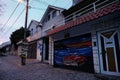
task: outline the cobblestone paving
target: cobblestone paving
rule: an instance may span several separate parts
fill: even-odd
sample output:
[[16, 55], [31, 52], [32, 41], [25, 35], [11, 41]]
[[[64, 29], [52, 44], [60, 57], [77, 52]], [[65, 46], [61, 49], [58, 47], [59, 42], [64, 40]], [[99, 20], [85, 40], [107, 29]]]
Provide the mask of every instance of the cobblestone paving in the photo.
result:
[[9, 56], [5, 57], [0, 57], [0, 80], [96, 80], [94, 76], [94, 74], [87, 73], [81, 72], [70, 70], [58, 68], [55, 68], [47, 64], [40, 63], [39, 61], [33, 60], [27, 60], [27, 64], [25, 66], [21, 66], [20, 59], [19, 57], [13, 56]]

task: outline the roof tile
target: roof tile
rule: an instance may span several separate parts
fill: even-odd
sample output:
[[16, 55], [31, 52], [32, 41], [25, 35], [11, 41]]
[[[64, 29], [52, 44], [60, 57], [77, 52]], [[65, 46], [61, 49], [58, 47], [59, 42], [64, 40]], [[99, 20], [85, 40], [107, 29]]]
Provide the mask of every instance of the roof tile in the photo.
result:
[[91, 20], [96, 19], [104, 15], [106, 15], [115, 11], [116, 11], [120, 10], [120, 2], [118, 2], [120, 1], [116, 2], [111, 5], [104, 8], [100, 9], [95, 12], [92, 12], [86, 15], [82, 16], [79, 18], [75, 20], [67, 22], [66, 24], [58, 27], [49, 32], [48, 31], [48, 35], [51, 35], [58, 32], [66, 29], [74, 26], [80, 24]]

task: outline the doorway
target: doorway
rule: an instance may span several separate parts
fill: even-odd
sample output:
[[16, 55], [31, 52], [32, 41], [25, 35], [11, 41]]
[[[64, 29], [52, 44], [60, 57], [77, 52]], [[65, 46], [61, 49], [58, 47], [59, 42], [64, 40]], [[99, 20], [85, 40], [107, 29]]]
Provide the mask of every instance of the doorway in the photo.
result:
[[44, 39], [44, 45], [45, 43], [44, 48], [44, 60], [49, 60], [49, 38], [47, 37], [45, 38]]
[[120, 75], [120, 59], [119, 61], [120, 57], [120, 49], [119, 45], [120, 43], [119, 38], [119, 34], [117, 30], [113, 29], [111, 30], [107, 30], [98, 32], [98, 41], [99, 49], [100, 61], [101, 73], [105, 74], [114, 75]]

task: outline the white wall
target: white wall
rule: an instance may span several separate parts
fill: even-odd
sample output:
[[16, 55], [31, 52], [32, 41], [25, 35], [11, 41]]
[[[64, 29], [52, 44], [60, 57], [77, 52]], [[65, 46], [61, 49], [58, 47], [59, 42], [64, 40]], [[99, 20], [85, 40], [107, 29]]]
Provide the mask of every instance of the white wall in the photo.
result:
[[[55, 17], [53, 19], [52, 16], [50, 20], [45, 22], [46, 21], [42, 21], [45, 23], [42, 23], [42, 31], [41, 34], [42, 32], [41, 36], [46, 36], [49, 31], [53, 29], [53, 26], [58, 27], [61, 25], [65, 24], [65, 22], [63, 14], [62, 14], [58, 11], [56, 9], [57, 12]], [[53, 65], [53, 42], [52, 38], [49, 37], [49, 58], [48, 63], [52, 65]], [[44, 55], [45, 51], [45, 47], [43, 50], [43, 56], [42, 56], [44, 60], [45, 56], [45, 53]], [[50, 14], [54, 11], [52, 9], [50, 12], [47, 13]], [[43, 45], [45, 46], [44, 42]], [[47, 14], [46, 17], [47, 19]]]
[[38, 40], [40, 41], [37, 41], [37, 60], [42, 61], [42, 40]]
[[61, 14], [57, 16], [47, 22], [43, 24], [42, 31], [43, 35], [42, 33], [42, 36], [45, 36], [48, 30], [51, 30], [53, 26], [57, 27], [63, 24], [65, 24], [64, 16]]
[[18, 52], [18, 56], [22, 55], [21, 54], [21, 46], [19, 45], [17, 50]]
[[37, 39], [41, 38], [41, 31], [35, 33], [31, 36], [27, 37], [28, 42], [33, 41]]
[[49, 40], [49, 64], [54, 65], [54, 42], [52, 37], [50, 35]]
[[41, 27], [37, 27], [39, 23], [39, 22], [33, 20], [33, 22], [32, 20], [28, 29], [30, 30], [30, 34], [32, 29], [33, 29], [33, 34], [28, 37], [27, 38], [28, 41], [30, 42], [35, 40], [41, 38]]

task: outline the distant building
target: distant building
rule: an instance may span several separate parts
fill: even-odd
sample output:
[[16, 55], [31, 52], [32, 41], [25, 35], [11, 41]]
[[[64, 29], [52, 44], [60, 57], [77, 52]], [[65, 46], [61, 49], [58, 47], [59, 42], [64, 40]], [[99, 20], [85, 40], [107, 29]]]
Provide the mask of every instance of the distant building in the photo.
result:
[[9, 55], [10, 53], [11, 42], [9, 41], [5, 42], [0, 45], [0, 54], [2, 54]]

